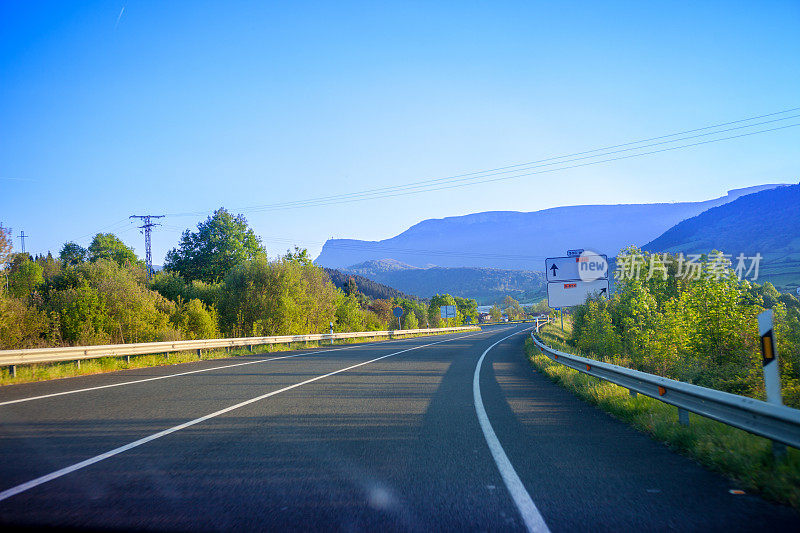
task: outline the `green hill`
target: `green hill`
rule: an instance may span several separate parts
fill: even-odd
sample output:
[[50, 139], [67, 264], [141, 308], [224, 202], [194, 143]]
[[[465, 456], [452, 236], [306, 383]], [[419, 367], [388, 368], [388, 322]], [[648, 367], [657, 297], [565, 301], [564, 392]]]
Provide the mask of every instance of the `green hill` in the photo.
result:
[[780, 187], [747, 195], [721, 206], [712, 208], [696, 216], [679, 223], [642, 248], [647, 251], [658, 252], [708, 253], [715, 249], [733, 255], [733, 261], [741, 252], [750, 257], [760, 252], [762, 258], [758, 282], [770, 281], [780, 290], [794, 292], [800, 284], [800, 184]]

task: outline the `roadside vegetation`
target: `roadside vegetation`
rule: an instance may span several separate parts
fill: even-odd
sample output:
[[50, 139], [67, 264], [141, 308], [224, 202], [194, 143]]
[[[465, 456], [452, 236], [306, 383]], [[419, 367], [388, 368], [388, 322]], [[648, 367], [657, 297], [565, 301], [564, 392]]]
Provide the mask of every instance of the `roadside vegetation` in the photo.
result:
[[[559, 324], [548, 324], [540, 333], [542, 340], [555, 349], [727, 392], [763, 399], [765, 395], [756, 316], [769, 307], [774, 310], [784, 403], [795, 408], [800, 407], [799, 373], [800, 365], [800, 304], [794, 296], [780, 293], [768, 282], [761, 285], [739, 280], [727, 264], [709, 266], [715, 258], [704, 258], [701, 277], [689, 280], [679, 278], [669, 265], [659, 265], [659, 256], [644, 254], [639, 279], [617, 279], [616, 291], [610, 299], [591, 298], [584, 304], [573, 309], [562, 330]], [[529, 338], [526, 343], [527, 355], [537, 370], [582, 398], [710, 468], [731, 477], [744, 490], [758, 492], [771, 499], [800, 508], [800, 450], [789, 448], [785, 459], [774, 459], [771, 441], [694, 414], [688, 427], [678, 424], [676, 408], [642, 395], [631, 397], [626, 389], [570, 369], [543, 356]], [[631, 247], [620, 256], [639, 254], [639, 250]], [[650, 270], [662, 272], [664, 268], [668, 276], [650, 275]]]
[[[676, 408], [640, 394], [631, 398], [627, 389], [579, 372], [551, 360], [540, 353], [531, 340], [527, 338], [525, 350], [533, 366], [544, 375], [582, 398], [682, 454], [687, 455], [705, 466], [729, 477], [734, 481], [730, 488], [759, 493], [772, 500], [791, 505], [800, 511], [800, 451], [788, 447], [787, 457], [777, 461], [772, 453], [772, 441], [694, 414], [690, 414], [690, 426], [678, 424]], [[550, 324], [543, 327], [540, 336], [545, 343], [557, 349], [568, 351], [568, 337], [563, 335], [558, 325]], [[569, 329], [565, 322], [565, 331]]]
[[764, 383], [756, 315], [766, 309], [773, 309], [784, 403], [800, 409], [800, 301], [793, 295], [779, 293], [769, 282], [762, 284], [740, 281], [727, 261], [719, 261], [719, 256], [704, 257], [697, 279], [687, 279], [677, 276], [677, 258], [663, 262], [663, 255], [643, 253], [630, 247], [617, 258], [617, 265], [641, 254], [638, 278], [617, 279], [614, 293], [610, 299], [593, 298], [572, 310], [574, 329], [566, 342], [574, 353], [674, 379], [749, 397], [765, 399]]
[[[185, 230], [177, 246], [168, 253], [164, 269], [148, 280], [146, 267], [126, 245], [113, 234], [97, 234], [86, 249], [73, 242], [65, 243], [57, 257], [12, 253], [10, 232], [0, 225], [0, 262], [3, 285], [0, 291], [0, 349], [12, 349], [145, 342], [228, 337], [285, 335], [328, 332], [332, 323], [334, 332], [392, 330], [399, 326], [391, 310], [398, 305], [406, 311], [400, 322], [403, 329], [455, 326], [470, 321], [477, 324], [477, 302], [444, 294], [423, 301], [412, 298], [370, 298], [359, 291], [355, 281], [337, 289], [324, 269], [313, 264], [306, 250], [296, 248], [275, 259], [269, 259], [265, 248], [242, 216], [235, 216], [220, 208], [193, 231]], [[456, 305], [457, 317], [441, 320], [439, 306]], [[89, 369], [94, 364], [85, 361], [81, 364]]]

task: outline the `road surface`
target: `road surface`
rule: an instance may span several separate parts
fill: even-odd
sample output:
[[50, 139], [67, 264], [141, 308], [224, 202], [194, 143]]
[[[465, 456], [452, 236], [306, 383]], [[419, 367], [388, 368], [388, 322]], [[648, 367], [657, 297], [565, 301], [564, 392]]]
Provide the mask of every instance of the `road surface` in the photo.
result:
[[750, 495], [732, 495], [737, 486], [586, 404], [532, 370], [521, 350], [529, 325], [501, 325], [475, 332], [226, 359], [3, 387], [0, 392], [0, 524], [91, 529], [204, 530], [262, 529], [323, 530], [531, 530], [546, 531], [609, 530], [798, 531], [800, 518], [795, 511]]

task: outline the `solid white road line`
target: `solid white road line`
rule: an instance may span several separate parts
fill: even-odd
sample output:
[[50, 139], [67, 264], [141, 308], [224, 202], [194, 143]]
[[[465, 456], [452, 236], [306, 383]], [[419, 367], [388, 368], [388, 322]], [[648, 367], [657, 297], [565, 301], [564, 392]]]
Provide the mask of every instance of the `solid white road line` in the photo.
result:
[[248, 405], [304, 385], [393, 356], [434, 345], [461, 339], [481, 334], [482, 332], [435, 342], [402, 350], [379, 357], [297, 383], [256, 397], [164, 430], [69, 466], [0, 492], [0, 501], [4, 500], [38, 486], [63, 476], [99, 462], [157, 439]]
[[247, 365], [263, 363], [277, 360], [344, 350], [367, 346], [372, 346], [397, 341], [381, 341], [373, 343], [361, 343], [345, 347], [320, 350], [284, 356], [280, 356], [257, 360], [183, 372], [117, 383], [71, 390], [23, 398], [0, 402], [1, 406], [77, 393], [140, 383], [159, 380], [224, 369]]
[[545, 533], [550, 531], [543, 518], [512, 465], [501, 445], [490, 423], [483, 404], [480, 388], [480, 371], [485, 357], [492, 348], [501, 342], [519, 333], [518, 331], [497, 341], [484, 351], [477, 363], [473, 380], [473, 392], [475, 408], [485, 439], [504, 482], [515, 504], [518, 509], [529, 532]]

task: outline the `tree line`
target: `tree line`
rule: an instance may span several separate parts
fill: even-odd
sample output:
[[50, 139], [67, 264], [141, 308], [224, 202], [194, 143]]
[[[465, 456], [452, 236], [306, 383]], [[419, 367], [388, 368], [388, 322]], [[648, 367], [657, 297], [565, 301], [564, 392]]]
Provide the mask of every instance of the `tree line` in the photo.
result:
[[679, 276], [677, 256], [644, 253], [633, 246], [621, 252], [617, 264], [629, 257], [641, 257], [639, 276], [616, 279], [616, 291], [609, 299], [594, 297], [573, 309], [573, 329], [571, 342], [580, 350], [605, 360], [654, 374], [732, 393], [763, 399], [765, 394], [756, 316], [766, 308], [774, 311], [784, 403], [800, 408], [800, 301], [793, 295], [779, 293], [770, 282], [759, 284], [738, 278], [728, 263], [720, 264], [713, 253], [703, 257], [699, 275], [689, 278]]
[[[405, 329], [460, 325], [468, 319], [477, 323], [477, 302], [443, 294], [426, 301], [398, 296], [375, 298], [363, 293], [354, 279], [337, 288], [323, 268], [314, 265], [306, 250], [296, 248], [275, 259], [269, 259], [264, 246], [242, 216], [234, 216], [222, 207], [197, 225], [196, 231], [185, 230], [177, 246], [168, 252], [163, 270], [148, 280], [146, 267], [133, 250], [111, 233], [98, 233], [86, 249], [73, 242], [65, 243], [57, 258], [50, 253], [33, 257], [25, 253], [12, 253], [10, 232], [0, 225], [0, 258], [5, 282], [0, 294], [0, 349], [161, 341], [221, 337], [264, 336], [329, 332], [331, 323], [335, 332], [386, 330], [401, 326]], [[456, 305], [458, 310], [456, 318], [440, 319], [439, 306]], [[399, 325], [391, 310], [398, 305], [405, 310]]]

